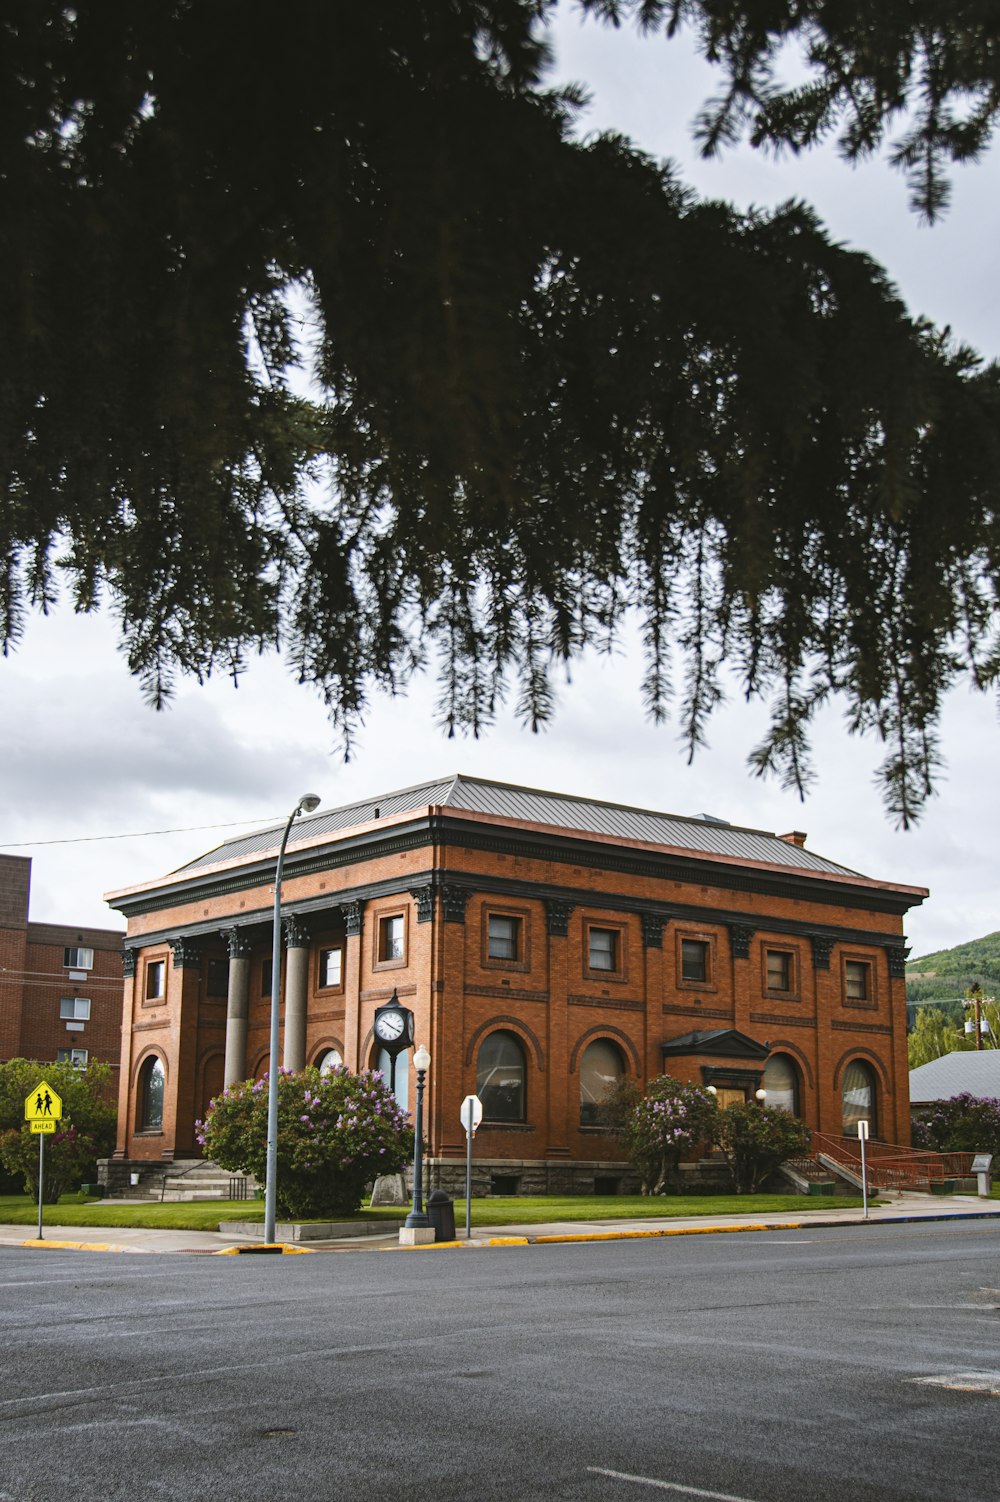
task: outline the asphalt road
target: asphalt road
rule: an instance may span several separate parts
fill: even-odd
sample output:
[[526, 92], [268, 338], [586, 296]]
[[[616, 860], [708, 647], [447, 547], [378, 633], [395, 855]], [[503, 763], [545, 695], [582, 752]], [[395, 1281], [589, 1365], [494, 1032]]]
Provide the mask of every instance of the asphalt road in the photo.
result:
[[[996, 1502], [1000, 1494], [1000, 1222], [867, 1227], [488, 1250], [224, 1257], [110, 1254], [0, 1247], [0, 1499], [4, 1502], [137, 1502], [443, 1499], [560, 1499], [727, 1498], [750, 1502]], [[985, 1372], [986, 1391], [952, 1390], [919, 1379]]]

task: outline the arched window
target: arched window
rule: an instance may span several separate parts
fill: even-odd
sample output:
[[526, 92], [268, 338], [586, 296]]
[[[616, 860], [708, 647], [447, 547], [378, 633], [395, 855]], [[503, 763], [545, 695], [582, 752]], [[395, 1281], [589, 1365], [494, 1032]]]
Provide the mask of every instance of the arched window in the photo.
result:
[[477, 1064], [477, 1094], [482, 1101], [484, 1120], [498, 1122], [519, 1122], [525, 1120], [525, 1055], [521, 1043], [513, 1034], [501, 1031], [489, 1035], [480, 1047]]
[[872, 1137], [877, 1136], [876, 1086], [874, 1073], [869, 1065], [859, 1060], [853, 1060], [844, 1069], [842, 1089], [842, 1123], [844, 1135], [856, 1135], [858, 1121], [865, 1118], [869, 1123], [869, 1132]]
[[335, 1068], [343, 1065], [343, 1059], [340, 1051], [333, 1047], [323, 1052], [315, 1063], [321, 1073], [327, 1073]]
[[141, 1130], [155, 1130], [162, 1129], [165, 1076], [162, 1061], [156, 1056], [152, 1056], [143, 1065], [140, 1073], [139, 1092]]
[[605, 1039], [598, 1039], [588, 1045], [583, 1054], [580, 1065], [580, 1126], [602, 1126], [608, 1123], [608, 1094], [611, 1088], [624, 1077], [625, 1069], [622, 1053], [616, 1045]]
[[386, 1084], [392, 1088], [397, 1104], [402, 1111], [408, 1111], [408, 1095], [410, 1050], [405, 1050], [394, 1058], [387, 1050], [379, 1048], [374, 1053], [372, 1067], [381, 1073]]
[[776, 1054], [769, 1058], [764, 1070], [762, 1083], [766, 1093], [764, 1103], [768, 1107], [785, 1111], [794, 1116], [800, 1116], [800, 1080], [798, 1067], [788, 1055]]

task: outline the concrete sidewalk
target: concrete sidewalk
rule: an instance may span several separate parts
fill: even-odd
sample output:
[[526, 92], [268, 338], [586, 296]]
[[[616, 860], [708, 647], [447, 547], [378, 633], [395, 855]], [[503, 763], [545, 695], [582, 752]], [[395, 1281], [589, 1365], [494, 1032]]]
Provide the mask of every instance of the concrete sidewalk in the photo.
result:
[[[471, 1243], [464, 1242], [464, 1226], [459, 1227], [459, 1241], [414, 1248], [399, 1248], [397, 1231], [333, 1241], [315, 1241], [289, 1248], [299, 1253], [370, 1250], [424, 1251], [497, 1246], [562, 1244], [576, 1242], [641, 1239], [698, 1234], [718, 1234], [865, 1225], [861, 1209], [839, 1211], [834, 1206], [768, 1215], [666, 1216], [653, 1218], [545, 1223], [474, 1228]], [[140, 1253], [223, 1253], [260, 1245], [244, 1238], [212, 1232], [124, 1228], [63, 1227], [45, 1224], [41, 1243], [36, 1238], [35, 1227], [0, 1225], [0, 1249], [8, 1245], [46, 1250], [83, 1250]], [[980, 1219], [996, 1222], [1000, 1234], [1000, 1201], [957, 1195], [940, 1199], [918, 1194], [903, 1194], [869, 1210], [868, 1224]]]

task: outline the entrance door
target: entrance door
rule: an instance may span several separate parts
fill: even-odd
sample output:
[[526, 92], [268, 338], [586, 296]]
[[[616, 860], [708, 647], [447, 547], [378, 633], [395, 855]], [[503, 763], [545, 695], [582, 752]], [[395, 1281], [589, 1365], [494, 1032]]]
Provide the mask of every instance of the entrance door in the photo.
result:
[[718, 1108], [722, 1110], [732, 1105], [745, 1103], [748, 1097], [746, 1087], [726, 1086], [716, 1086], [716, 1099]]

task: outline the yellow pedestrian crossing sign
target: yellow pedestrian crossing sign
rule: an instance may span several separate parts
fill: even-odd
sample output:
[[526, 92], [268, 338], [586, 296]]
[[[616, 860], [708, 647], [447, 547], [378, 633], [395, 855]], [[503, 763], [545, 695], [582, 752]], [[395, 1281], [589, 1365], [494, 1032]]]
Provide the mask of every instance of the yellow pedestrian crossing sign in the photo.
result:
[[[54, 1089], [42, 1080], [25, 1099], [24, 1111], [25, 1119], [31, 1123], [34, 1131], [36, 1123], [53, 1123], [62, 1118], [63, 1103], [61, 1098]], [[46, 1131], [48, 1126], [42, 1125], [37, 1130]]]

